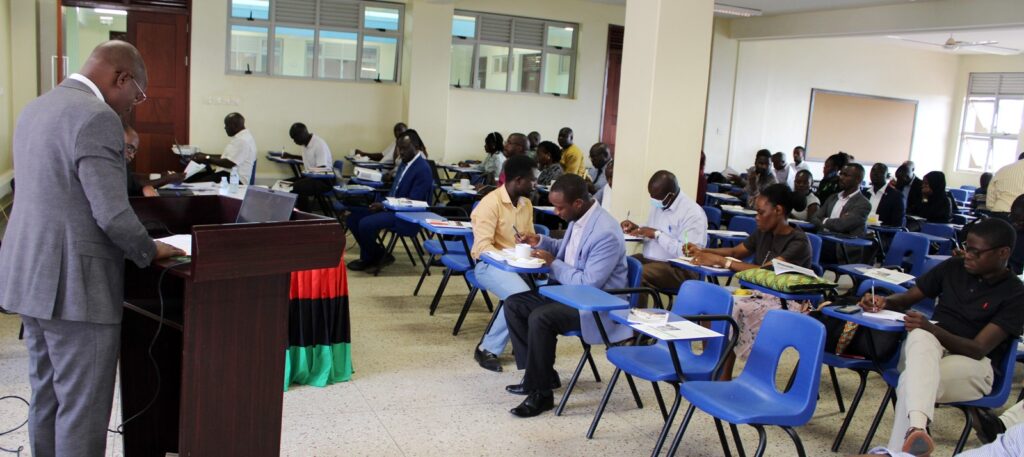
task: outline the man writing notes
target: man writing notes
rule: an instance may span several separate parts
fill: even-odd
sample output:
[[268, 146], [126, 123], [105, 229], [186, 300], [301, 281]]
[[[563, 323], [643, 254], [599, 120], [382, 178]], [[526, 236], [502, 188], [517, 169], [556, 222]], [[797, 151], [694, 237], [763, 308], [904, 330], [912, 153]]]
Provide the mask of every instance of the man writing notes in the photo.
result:
[[620, 225], [624, 233], [645, 238], [643, 254], [636, 256], [643, 264], [642, 280], [645, 286], [660, 289], [668, 289], [677, 290], [684, 280], [696, 278], [696, 274], [672, 266], [666, 261], [680, 256], [686, 243], [691, 243], [702, 248], [706, 245], [707, 219], [704, 209], [681, 192], [676, 176], [668, 171], [662, 170], [655, 173], [649, 180], [648, 187], [652, 208], [648, 217], [647, 226], [641, 227], [629, 220], [623, 221]]
[[187, 179], [186, 182], [219, 182], [222, 177], [229, 177], [232, 168], [237, 167], [240, 183], [249, 185], [249, 180], [254, 170], [257, 153], [256, 143], [250, 131], [245, 128], [245, 118], [237, 112], [228, 114], [224, 120], [224, 131], [231, 139], [219, 158], [200, 153], [193, 155], [191, 161], [213, 168], [198, 173]]
[[[564, 240], [560, 240], [533, 234], [523, 235], [520, 241], [534, 246], [533, 256], [542, 259], [551, 269], [550, 279], [564, 285], [586, 285], [599, 288], [621, 288], [627, 285], [627, 268], [624, 239], [617, 221], [594, 200], [581, 176], [567, 174], [558, 179], [552, 187], [549, 197], [557, 215], [569, 223]], [[526, 371], [521, 384], [507, 386], [506, 391], [528, 397], [509, 412], [520, 417], [533, 417], [553, 408], [553, 389], [561, 386], [557, 374], [553, 369], [557, 335], [572, 331], [582, 331], [585, 341], [600, 341], [599, 330], [591, 312], [583, 312], [546, 298], [533, 291], [512, 295], [505, 301], [504, 312], [512, 339], [517, 366]], [[620, 341], [631, 336], [630, 328], [616, 325], [608, 318], [602, 316], [602, 323], [611, 341]]]
[[860, 306], [869, 312], [885, 309], [905, 311], [924, 298], [938, 298], [939, 302], [931, 319], [914, 311], [909, 311], [904, 319], [908, 333], [900, 355], [895, 419], [888, 446], [915, 455], [928, 455], [935, 449], [927, 430], [934, 417], [935, 403], [962, 402], [976, 400], [991, 392], [997, 366], [1024, 327], [1024, 284], [1007, 269], [1007, 262], [1016, 242], [1016, 233], [1009, 223], [993, 217], [971, 225], [964, 246], [965, 255], [947, 260], [919, 278], [915, 286], [905, 293], [885, 297], [865, 295]]
[[[125, 258], [142, 268], [158, 259], [185, 254], [179, 250], [151, 239], [129, 205], [125, 183], [124, 132], [120, 118], [128, 116], [133, 106], [146, 100], [147, 75], [142, 57], [134, 47], [124, 41], [108, 41], [95, 48], [80, 71], [25, 107], [14, 131], [13, 150], [18, 191], [0, 254], [0, 308], [22, 315], [29, 358], [32, 395], [28, 425], [33, 456], [99, 456], [104, 455], [120, 340]], [[60, 189], [61, 198], [53, 198], [54, 189]]]
[[393, 133], [395, 140], [390, 143], [381, 153], [371, 153], [356, 149], [355, 153], [366, 157], [372, 160], [387, 164], [388, 163], [394, 163], [401, 160], [401, 158], [396, 156], [396, 146], [398, 138], [408, 129], [407, 125], [401, 121], [393, 126]]
[[[301, 156], [284, 153], [281, 157], [289, 159], [302, 159], [304, 170], [309, 171], [318, 169], [332, 171], [333, 162], [333, 157], [330, 148], [322, 138], [310, 132], [304, 123], [293, 123], [289, 130], [289, 136], [296, 145], [304, 147]], [[314, 177], [301, 177], [292, 179], [292, 192], [302, 196], [299, 209], [308, 210], [308, 198], [322, 194], [330, 190], [334, 182], [334, 175], [331, 171], [330, 179], [326, 179]]]
[[[477, 261], [486, 252], [513, 248], [516, 243], [515, 234], [534, 234], [533, 219], [533, 208], [530, 198], [538, 181], [533, 172], [537, 169], [536, 162], [524, 155], [511, 157], [504, 164], [505, 182], [494, 191], [486, 194], [471, 214], [474, 239], [471, 254]], [[530, 291], [529, 287], [518, 274], [504, 271], [483, 262], [477, 262], [475, 269], [476, 277], [482, 288], [503, 301], [515, 294]], [[490, 329], [474, 352], [474, 357], [481, 367], [493, 371], [503, 371], [498, 358], [510, 340], [504, 313], [498, 313]]]

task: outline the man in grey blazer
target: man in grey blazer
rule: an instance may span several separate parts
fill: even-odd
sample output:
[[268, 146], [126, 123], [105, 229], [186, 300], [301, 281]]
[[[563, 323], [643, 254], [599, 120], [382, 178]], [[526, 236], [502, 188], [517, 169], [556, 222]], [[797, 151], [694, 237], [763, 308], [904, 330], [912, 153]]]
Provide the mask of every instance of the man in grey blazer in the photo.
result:
[[14, 131], [13, 150], [18, 192], [0, 252], [0, 308], [22, 315], [29, 354], [32, 394], [28, 427], [34, 456], [101, 456], [104, 452], [112, 400], [120, 335], [125, 257], [142, 268], [155, 260], [185, 253], [150, 238], [128, 203], [123, 131], [121, 118], [129, 114], [133, 106], [145, 100], [146, 72], [140, 53], [127, 42], [111, 41], [97, 46], [81, 69], [57, 87], [25, 106]]
[[[860, 188], [865, 172], [863, 166], [857, 163], [850, 163], [841, 170], [839, 175], [841, 191], [829, 196], [810, 219], [821, 233], [852, 237], [863, 237], [866, 232], [867, 219], [871, 209], [871, 202], [861, 194]], [[834, 263], [842, 257], [834, 250], [823, 250], [822, 254], [821, 263]], [[851, 262], [859, 262], [860, 248], [847, 248], [847, 253]]]

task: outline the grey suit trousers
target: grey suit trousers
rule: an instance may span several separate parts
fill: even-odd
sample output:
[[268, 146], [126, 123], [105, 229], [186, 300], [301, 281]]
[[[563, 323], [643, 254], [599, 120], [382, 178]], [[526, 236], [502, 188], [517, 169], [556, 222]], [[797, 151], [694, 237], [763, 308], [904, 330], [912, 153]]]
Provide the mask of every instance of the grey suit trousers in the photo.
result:
[[120, 324], [99, 324], [83, 322], [38, 319], [22, 316], [30, 361], [30, 378], [32, 397], [29, 413], [29, 425], [32, 454], [38, 457], [99, 457], [104, 454], [107, 438], [107, 429], [111, 411], [120, 338]]

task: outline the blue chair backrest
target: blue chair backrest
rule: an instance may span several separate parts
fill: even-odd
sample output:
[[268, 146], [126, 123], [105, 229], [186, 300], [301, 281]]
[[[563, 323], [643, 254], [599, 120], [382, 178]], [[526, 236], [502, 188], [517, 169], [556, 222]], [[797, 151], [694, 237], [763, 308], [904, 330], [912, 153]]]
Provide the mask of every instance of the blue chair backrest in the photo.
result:
[[757, 229], [756, 221], [753, 217], [741, 216], [734, 216], [728, 224], [728, 229], [732, 231], [741, 231], [752, 235]]
[[721, 225], [722, 212], [721, 209], [712, 206], [708, 206], [704, 205], [703, 208], [707, 218], [709, 228], [714, 229], [718, 229]]
[[926, 256], [922, 270], [922, 274], [926, 273], [943, 262], [946, 259], [938, 258], [934, 258], [930, 256]]
[[906, 292], [908, 290], [901, 286], [871, 279], [862, 281], [858, 288], [857, 295], [862, 296], [871, 291], [874, 286], [876, 293], [881, 292], [889, 292], [887, 295], [902, 293]]
[[951, 225], [936, 223], [921, 223], [921, 232], [924, 233], [953, 240], [956, 240], [956, 230]]
[[[641, 262], [637, 259], [627, 255], [627, 287], [632, 288], [642, 287], [642, 271], [643, 267]], [[629, 303], [630, 307], [636, 307], [638, 303], [640, 295], [639, 293], [630, 293]]]
[[343, 160], [335, 160], [333, 163], [333, 168], [336, 178], [339, 179], [343, 177], [343, 173], [346, 162]]
[[1020, 338], [1014, 338], [1010, 343], [1003, 360], [999, 363], [1001, 370], [996, 374], [996, 378], [993, 384], [993, 388], [990, 394], [981, 400], [990, 399], [996, 400], [989, 405], [983, 405], [992, 408], [1002, 407], [1010, 393], [1013, 384], [1014, 372]]
[[811, 263], [814, 267], [820, 265], [820, 258], [822, 247], [822, 240], [819, 235], [808, 233], [806, 235], [810, 243], [811, 247]]
[[[700, 281], [684, 281], [680, 287], [671, 310], [676, 315], [732, 315], [733, 298], [729, 290], [716, 284]], [[711, 358], [718, 360], [726, 348], [730, 327], [726, 321], [715, 321], [710, 323], [710, 328], [726, 337], [706, 340], [703, 352], [697, 356], [692, 350], [692, 345], [686, 344], [676, 345], [679, 352], [689, 351], [693, 354], [690, 358]]]
[[[805, 423], [812, 417], [817, 401], [825, 339], [825, 329], [822, 323], [809, 316], [784, 310], [772, 310], [767, 313], [752, 347], [746, 366], [734, 382], [756, 388], [777, 399], [774, 403], [779, 404], [781, 410], [797, 412], [786, 418], [789, 423]], [[785, 350], [792, 347], [800, 356], [791, 388], [785, 392], [779, 392], [775, 381], [780, 359]]]
[[968, 201], [969, 194], [967, 190], [954, 188], [947, 189], [955, 200], [959, 202], [963, 203]]
[[928, 253], [930, 244], [927, 238], [915, 233], [905, 232], [897, 232], [894, 236], [884, 260], [883, 265], [887, 266], [896, 265], [902, 266], [909, 274], [916, 276], [923, 274], [924, 265], [924, 261]]
[[248, 185], [253, 185], [255, 184], [256, 172], [256, 166], [258, 162], [258, 160], [254, 161], [250, 178], [248, 181]]
[[708, 183], [707, 185], [706, 192], [714, 193], [718, 193], [720, 192], [718, 183]]
[[543, 225], [538, 224], [534, 224], [533, 226], [536, 234], [541, 235], [550, 236], [550, 229], [547, 227]]
[[978, 188], [978, 186], [968, 185], [961, 185], [960, 188], [965, 190], [972, 191], [976, 191]]

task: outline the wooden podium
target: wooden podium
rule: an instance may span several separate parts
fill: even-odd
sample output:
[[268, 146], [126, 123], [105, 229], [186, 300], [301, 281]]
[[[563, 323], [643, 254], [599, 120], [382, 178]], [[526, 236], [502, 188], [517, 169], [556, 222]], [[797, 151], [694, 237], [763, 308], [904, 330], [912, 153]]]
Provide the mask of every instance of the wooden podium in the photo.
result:
[[338, 266], [344, 246], [344, 228], [335, 220], [296, 211], [287, 223], [233, 224], [242, 201], [220, 196], [134, 198], [130, 201], [137, 215], [154, 236], [192, 233], [192, 262], [165, 260], [143, 270], [127, 265], [120, 365], [121, 407], [124, 420], [124, 455], [164, 457], [169, 451], [185, 456], [278, 456], [280, 445], [285, 353], [288, 343], [288, 313], [290, 272]]

